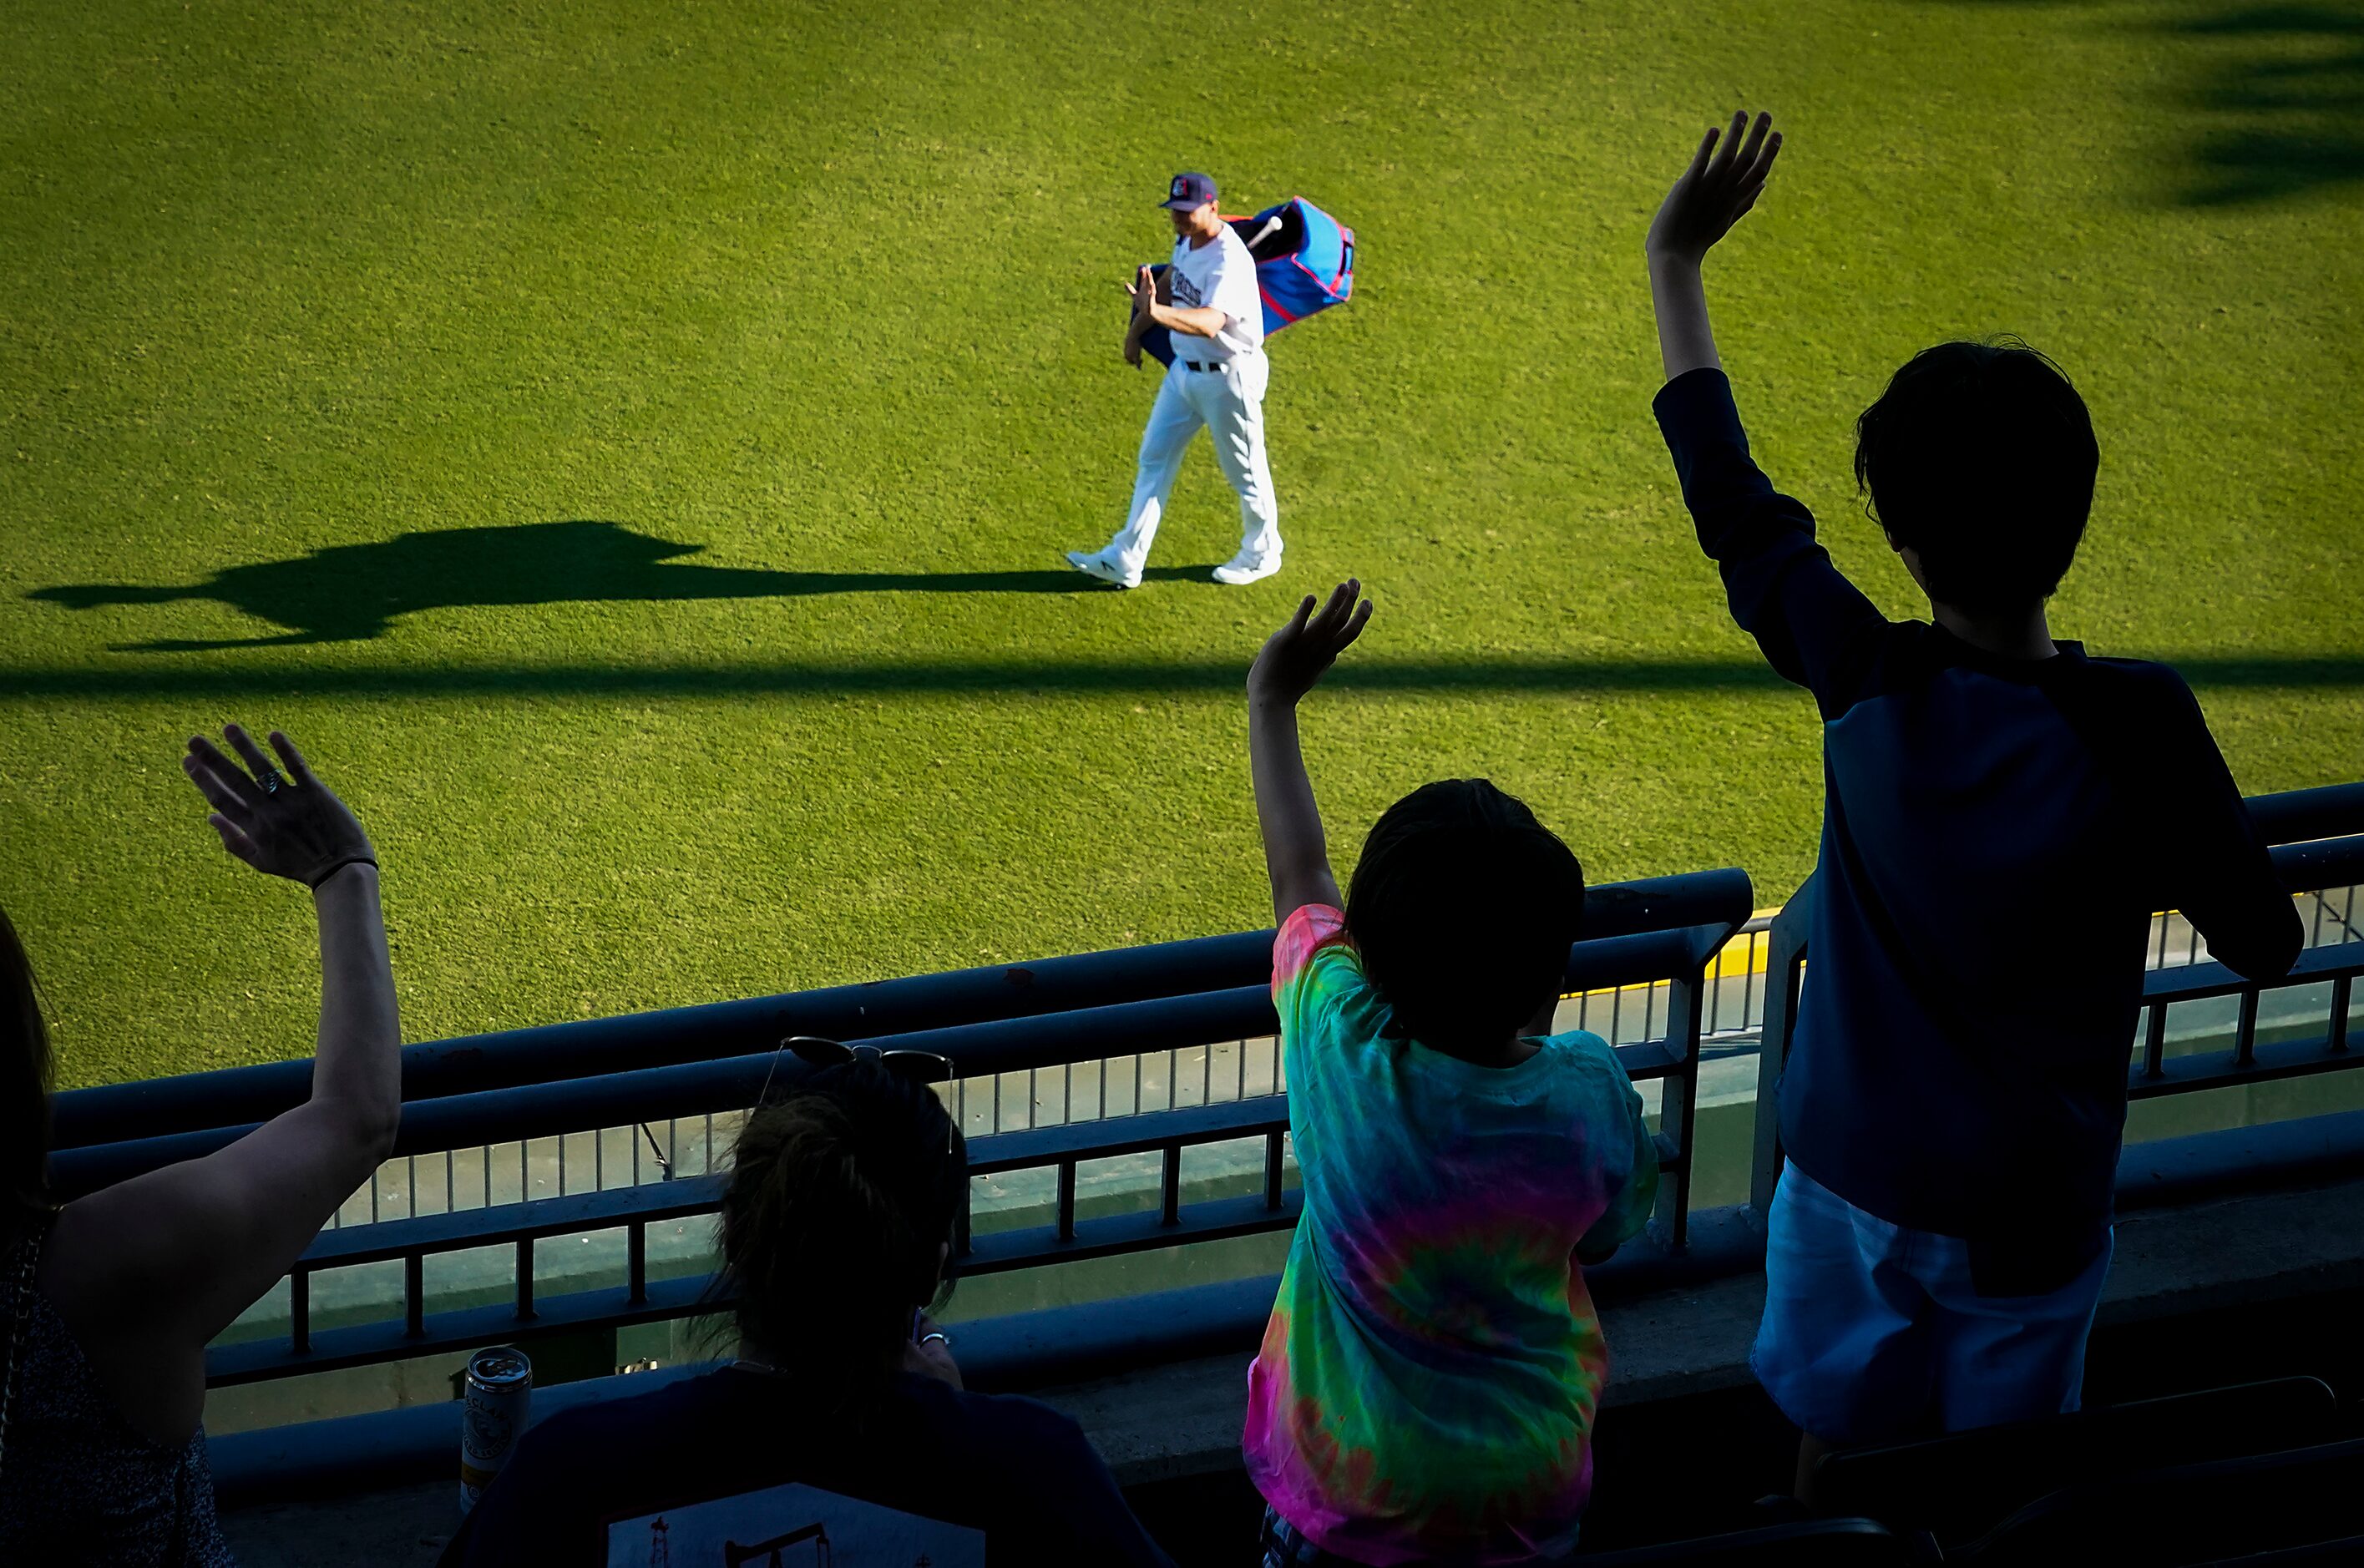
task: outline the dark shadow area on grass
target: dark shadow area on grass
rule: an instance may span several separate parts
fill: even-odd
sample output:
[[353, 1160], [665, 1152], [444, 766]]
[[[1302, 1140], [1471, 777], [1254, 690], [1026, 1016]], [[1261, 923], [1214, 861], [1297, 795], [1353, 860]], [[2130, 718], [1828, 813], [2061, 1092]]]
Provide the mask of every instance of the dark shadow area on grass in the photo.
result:
[[2364, 3], [2354, 0], [2321, 0], [2313, 4], [2253, 6], [2161, 22], [2161, 30], [2180, 39], [2226, 45], [2213, 51], [2184, 101], [2203, 117], [2180, 195], [2186, 205], [2207, 206], [2264, 203], [2364, 179]]
[[[204, 583], [182, 587], [97, 583], [32, 589], [26, 597], [74, 609], [213, 600], [290, 629], [281, 634], [227, 639], [163, 639], [117, 647], [117, 651], [189, 652], [365, 640], [380, 637], [399, 616], [432, 609], [536, 606], [564, 602], [641, 602], [784, 598], [853, 593], [900, 592], [1056, 595], [1116, 591], [1070, 570], [982, 572], [797, 572], [711, 566], [680, 561], [705, 547], [664, 540], [608, 521], [566, 521], [517, 526], [414, 531], [385, 541], [329, 547], [298, 558], [227, 567]], [[1153, 581], [1211, 581], [1207, 568], [1165, 567], [1143, 573]]]
[[2202, 207], [2251, 205], [2294, 198], [2329, 188], [2364, 183], [2364, 0], [2300, 0], [2296, 3], [2225, 5], [2219, 0], [2147, 0], [2129, 5], [2104, 0], [1954, 0], [1979, 7], [2092, 12], [2103, 26], [2124, 26], [2169, 41], [2163, 58], [2172, 63], [2161, 101], [2177, 110], [2188, 139], [2165, 152], [2165, 194], [2177, 206]]
[[[1253, 648], [1243, 645], [1236, 658], [1153, 662], [1071, 660], [719, 662], [716, 663], [507, 665], [384, 668], [282, 664], [214, 668], [0, 668], [0, 699], [72, 697], [167, 698], [274, 696], [699, 697], [864, 695], [1224, 695], [1241, 692]], [[1324, 690], [1411, 695], [1521, 693], [1577, 695], [1667, 693], [1801, 694], [1758, 662], [1539, 658], [1424, 662], [1349, 660], [1324, 676]], [[2256, 656], [2169, 660], [2191, 685], [2200, 690], [2364, 690], [2364, 656]]]

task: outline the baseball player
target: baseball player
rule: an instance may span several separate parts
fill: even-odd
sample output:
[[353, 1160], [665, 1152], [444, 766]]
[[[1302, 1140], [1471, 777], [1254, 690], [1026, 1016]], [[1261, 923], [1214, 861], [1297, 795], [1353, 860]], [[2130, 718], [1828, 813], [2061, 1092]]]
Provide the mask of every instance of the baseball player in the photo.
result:
[[1107, 546], [1095, 552], [1068, 551], [1065, 558], [1078, 571], [1122, 588], [1137, 587], [1185, 450], [1202, 425], [1210, 431], [1218, 464], [1240, 499], [1243, 530], [1239, 553], [1212, 572], [1217, 583], [1249, 584], [1279, 571], [1282, 547], [1265, 445], [1261, 402], [1268, 379], [1263, 313], [1254, 260], [1243, 240], [1218, 214], [1216, 183], [1203, 172], [1176, 174], [1165, 202], [1177, 237], [1166, 279], [1171, 303], [1162, 300], [1146, 265], [1130, 287], [1135, 304], [1124, 347], [1129, 362], [1139, 364], [1142, 334], [1159, 325], [1172, 333], [1175, 358], [1158, 392], [1143, 434], [1128, 521]]

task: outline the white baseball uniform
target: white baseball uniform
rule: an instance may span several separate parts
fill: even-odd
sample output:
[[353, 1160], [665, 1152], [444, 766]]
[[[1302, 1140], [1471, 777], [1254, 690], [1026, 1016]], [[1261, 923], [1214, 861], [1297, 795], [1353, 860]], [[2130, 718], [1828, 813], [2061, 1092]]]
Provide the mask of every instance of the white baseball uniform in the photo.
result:
[[1187, 447], [1199, 427], [1210, 429], [1219, 467], [1239, 496], [1243, 520], [1242, 556], [1277, 559], [1282, 548], [1260, 406], [1268, 379], [1261, 302], [1253, 257], [1230, 224], [1222, 224], [1216, 239], [1194, 249], [1187, 238], [1176, 241], [1171, 268], [1172, 303], [1177, 307], [1210, 306], [1224, 313], [1227, 323], [1214, 338], [1173, 331], [1175, 360], [1160, 387], [1143, 436], [1129, 518], [1106, 552], [1127, 573], [1137, 573], [1145, 562]]

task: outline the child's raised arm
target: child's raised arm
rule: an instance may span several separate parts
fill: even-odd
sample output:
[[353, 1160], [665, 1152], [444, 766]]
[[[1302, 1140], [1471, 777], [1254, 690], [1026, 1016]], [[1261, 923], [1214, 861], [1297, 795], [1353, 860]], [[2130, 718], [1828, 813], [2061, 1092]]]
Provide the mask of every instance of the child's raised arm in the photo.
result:
[[1335, 588], [1317, 615], [1312, 595], [1304, 598], [1290, 619], [1266, 642], [1248, 675], [1252, 776], [1277, 921], [1307, 904], [1339, 905], [1342, 897], [1327, 858], [1324, 835], [1313, 791], [1302, 760], [1296, 718], [1297, 706], [1368, 622], [1373, 606], [1360, 602], [1360, 582], [1352, 579]]
[[1645, 244], [1665, 373], [1669, 382], [1693, 369], [1721, 368], [1706, 307], [1701, 268], [1706, 253], [1756, 204], [1781, 146], [1781, 135], [1770, 132], [1770, 115], [1760, 114], [1751, 130], [1745, 112], [1735, 115], [1727, 131], [1709, 128], [1686, 171], [1670, 190], [1651, 227]]
[[1782, 142], [1765, 115], [1752, 128], [1743, 113], [1724, 130], [1709, 130], [1654, 219], [1645, 246], [1667, 382], [1653, 403], [1704, 552], [1718, 562], [1734, 620], [1756, 639], [1778, 673], [1813, 691], [1826, 718], [1835, 717], [1857, 701], [1887, 623], [1874, 605], [1836, 570], [1814, 537], [1814, 519], [1803, 504], [1777, 491], [1754, 461], [1710, 328], [1700, 268], [1705, 255], [1756, 202]]

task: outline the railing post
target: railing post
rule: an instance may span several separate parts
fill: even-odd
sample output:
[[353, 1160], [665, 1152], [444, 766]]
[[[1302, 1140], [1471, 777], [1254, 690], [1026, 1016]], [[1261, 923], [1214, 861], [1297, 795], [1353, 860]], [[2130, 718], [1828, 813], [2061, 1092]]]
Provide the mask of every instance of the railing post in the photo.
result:
[[292, 1353], [301, 1355], [310, 1351], [309, 1296], [310, 1271], [298, 1265], [290, 1273], [290, 1348]]
[[1662, 1170], [1657, 1208], [1671, 1248], [1678, 1251], [1687, 1246], [1700, 1058], [1703, 985], [1700, 978], [1678, 976], [1669, 980], [1668, 1042], [1676, 1048], [1678, 1060], [1675, 1071], [1661, 1079], [1660, 1131], [1674, 1146], [1672, 1167]]
[[1788, 901], [1767, 932], [1766, 1006], [1761, 1030], [1750, 1203], [1761, 1218], [1769, 1212], [1782, 1162], [1779, 1127], [1778, 1087], [1795, 1028], [1813, 888], [1812, 879]]

